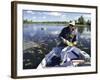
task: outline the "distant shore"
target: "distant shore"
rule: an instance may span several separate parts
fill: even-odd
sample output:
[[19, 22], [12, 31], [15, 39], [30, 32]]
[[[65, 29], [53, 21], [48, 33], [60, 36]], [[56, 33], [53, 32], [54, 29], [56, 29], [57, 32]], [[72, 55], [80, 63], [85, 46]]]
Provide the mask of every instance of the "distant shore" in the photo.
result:
[[[39, 22], [27, 21], [23, 21], [23, 24], [40, 24], [53, 25], [68, 25], [69, 22], [63, 21], [49, 21]], [[76, 23], [76, 26], [80, 27], [87, 26], [87, 25], [90, 26], [90, 24], [85, 24], [87, 23], [84, 24]]]

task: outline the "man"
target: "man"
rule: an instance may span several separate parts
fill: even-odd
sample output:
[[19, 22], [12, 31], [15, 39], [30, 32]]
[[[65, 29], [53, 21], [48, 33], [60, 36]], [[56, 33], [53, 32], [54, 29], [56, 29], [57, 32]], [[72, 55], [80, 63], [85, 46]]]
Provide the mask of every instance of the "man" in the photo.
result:
[[[60, 63], [63, 64], [67, 57], [65, 56], [67, 55], [62, 53], [64, 52], [62, 50], [68, 46], [69, 48], [69, 46], [73, 46], [77, 45], [77, 30], [75, 26], [75, 22], [73, 21], [74, 22], [70, 22], [68, 26], [68, 27], [63, 28], [61, 32], [58, 37], [59, 37], [60, 41], [60, 43], [56, 46], [58, 47], [53, 48], [51, 52], [50, 50], [50, 53], [47, 54], [39, 66], [40, 69], [41, 65], [43, 67], [49, 67], [56, 66], [60, 66]], [[63, 59], [63, 57], [66, 57], [66, 58]]]
[[[46, 60], [47, 62], [46, 66], [51, 66], [60, 65], [60, 63], [63, 64], [64, 62], [65, 60], [66, 62], [67, 56], [66, 58], [67, 54], [65, 53], [64, 55], [65, 50], [64, 52], [64, 49], [67, 50], [66, 48], [68, 47], [69, 50], [71, 49], [69, 47], [72, 47], [77, 45], [77, 28], [75, 26], [75, 22], [73, 21], [74, 22], [70, 22], [68, 26], [62, 29], [62, 30], [58, 37], [59, 37], [60, 41], [60, 42], [57, 47], [53, 48], [51, 52], [47, 55], [46, 56]], [[73, 58], [75, 58], [77, 57], [72, 55]]]
[[[75, 48], [72, 46], [76, 46], [77, 44], [78, 35], [77, 32], [77, 28], [75, 26], [75, 22], [73, 21], [74, 22], [70, 22], [68, 26], [62, 29], [61, 33], [59, 35], [60, 40], [60, 44], [57, 46], [62, 47], [62, 51], [60, 53], [61, 61], [60, 65], [63, 65], [65, 61], [68, 61], [68, 59], [73, 58], [77, 58], [78, 57], [76, 53], [76, 55], [74, 55], [75, 53], [70, 54], [72, 53], [68, 53], [68, 51], [71, 51]], [[69, 54], [70, 57], [68, 57]]]
[[77, 30], [75, 26], [75, 22], [73, 21], [74, 22], [70, 22], [68, 26], [68, 27], [63, 28], [60, 34], [59, 35], [59, 36], [61, 43], [58, 45], [64, 47], [69, 46], [73, 46], [77, 45]]

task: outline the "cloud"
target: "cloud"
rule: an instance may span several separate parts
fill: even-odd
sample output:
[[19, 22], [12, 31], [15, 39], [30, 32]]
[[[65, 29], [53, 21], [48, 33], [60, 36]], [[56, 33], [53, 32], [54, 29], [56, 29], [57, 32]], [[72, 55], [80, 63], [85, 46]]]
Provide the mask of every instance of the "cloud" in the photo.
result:
[[65, 15], [61, 15], [60, 17], [65, 20], [67, 19], [67, 16]]
[[90, 17], [92, 15], [90, 14], [85, 14], [82, 16], [86, 17]]
[[30, 14], [35, 14], [33, 11], [29, 10], [26, 12]]
[[51, 12], [46, 14], [49, 14], [47, 15], [57, 16], [61, 16], [62, 14], [58, 12]]
[[32, 16], [32, 19], [36, 19], [35, 15], [33, 18]]
[[46, 16], [41, 17], [44, 19], [46, 19]]

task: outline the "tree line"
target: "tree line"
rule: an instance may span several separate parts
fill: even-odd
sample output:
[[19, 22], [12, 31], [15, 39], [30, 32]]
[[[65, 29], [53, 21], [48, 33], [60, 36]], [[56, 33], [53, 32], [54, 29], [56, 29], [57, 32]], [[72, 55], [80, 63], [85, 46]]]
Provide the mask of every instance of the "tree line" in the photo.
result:
[[[40, 23], [47, 24], [66, 24], [70, 22], [62, 21], [35, 21], [26, 19], [22, 21], [24, 22], [22, 23], [31, 23], [42, 24]], [[76, 24], [85, 25], [91, 25], [91, 21], [89, 20], [87, 20], [87, 22], [83, 16], [81, 16], [76, 20], [75, 21]]]

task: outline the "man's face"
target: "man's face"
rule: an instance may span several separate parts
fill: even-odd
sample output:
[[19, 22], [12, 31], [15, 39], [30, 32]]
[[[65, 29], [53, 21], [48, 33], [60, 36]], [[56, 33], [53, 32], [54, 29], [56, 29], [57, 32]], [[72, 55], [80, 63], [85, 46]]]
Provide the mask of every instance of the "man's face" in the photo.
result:
[[69, 25], [71, 31], [75, 30], [75, 26], [73, 25]]

